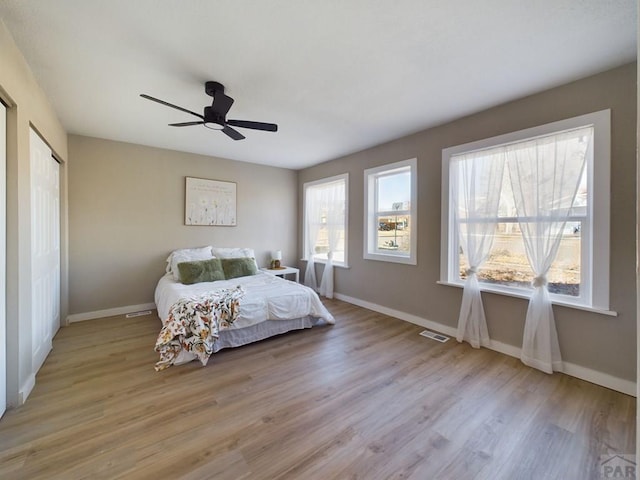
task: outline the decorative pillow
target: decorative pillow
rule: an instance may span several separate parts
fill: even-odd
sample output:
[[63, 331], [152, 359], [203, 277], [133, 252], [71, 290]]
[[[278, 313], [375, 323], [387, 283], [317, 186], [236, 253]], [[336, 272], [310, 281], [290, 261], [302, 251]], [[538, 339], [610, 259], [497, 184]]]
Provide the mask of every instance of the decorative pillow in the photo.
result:
[[248, 276], [257, 274], [257, 268], [254, 258], [245, 257], [241, 258], [224, 258], [220, 260], [224, 271], [224, 275], [227, 280], [230, 279], [244, 276]]
[[259, 265], [255, 261], [255, 256], [254, 249], [250, 248], [233, 248], [211, 247], [212, 252], [213, 256], [223, 259], [226, 258], [253, 258], [257, 269]]
[[177, 267], [179, 271], [182, 283], [188, 285], [196, 283], [217, 281], [218, 280], [225, 280], [225, 274], [222, 267], [220, 259], [212, 258], [207, 260], [191, 261], [178, 263]]
[[172, 273], [174, 280], [181, 281], [179, 270], [177, 266], [179, 263], [198, 260], [204, 260], [214, 258], [210, 246], [205, 246], [207, 247], [174, 250], [167, 259], [167, 266], [166, 271]]

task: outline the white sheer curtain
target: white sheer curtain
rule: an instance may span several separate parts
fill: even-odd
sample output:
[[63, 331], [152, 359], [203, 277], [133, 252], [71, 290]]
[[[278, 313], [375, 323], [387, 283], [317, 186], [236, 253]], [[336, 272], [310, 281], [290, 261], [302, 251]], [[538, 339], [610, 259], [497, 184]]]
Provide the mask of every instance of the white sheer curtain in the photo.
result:
[[497, 223], [501, 188], [504, 172], [504, 148], [497, 148], [453, 157], [453, 162], [450, 172], [455, 176], [451, 184], [454, 190], [452, 194], [454, 209], [459, 232], [460, 245], [469, 265], [466, 274], [461, 308], [458, 323], [457, 338], [459, 342], [466, 341], [474, 347], [489, 346], [490, 342], [477, 274], [478, 270], [489, 254], [493, 241]]
[[329, 298], [333, 298], [334, 284], [333, 258], [336, 248], [344, 229], [345, 224], [344, 220], [345, 216], [345, 181], [338, 181], [327, 185], [323, 192], [323, 203], [326, 209], [326, 224], [328, 240], [328, 244], [327, 261], [323, 273], [319, 290], [319, 294]]
[[305, 238], [304, 253], [307, 263], [303, 283], [307, 286], [317, 291], [318, 287], [315, 269], [315, 263], [314, 259], [315, 253], [315, 247], [317, 243], [319, 231], [322, 223], [322, 212], [321, 189], [313, 187], [308, 187], [305, 191], [305, 225], [306, 231]]
[[589, 127], [531, 140], [507, 147], [507, 163], [516, 209], [528, 259], [535, 276], [533, 283], [534, 290], [530, 300], [526, 316], [521, 359], [525, 364], [548, 373], [562, 370], [562, 363], [552, 306], [547, 285], [547, 274], [556, 257], [565, 226], [573, 206], [586, 163], [587, 150], [591, 144], [593, 129]]

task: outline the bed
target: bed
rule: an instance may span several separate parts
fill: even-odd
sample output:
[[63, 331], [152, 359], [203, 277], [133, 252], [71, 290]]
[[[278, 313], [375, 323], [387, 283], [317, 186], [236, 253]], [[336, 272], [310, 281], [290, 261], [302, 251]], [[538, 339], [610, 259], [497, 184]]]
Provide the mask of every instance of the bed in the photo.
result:
[[[167, 273], [159, 280], [155, 292], [155, 302], [163, 327], [156, 344], [156, 349], [161, 355], [161, 360], [156, 365], [156, 370], [161, 370], [171, 365], [180, 365], [198, 358], [205, 366], [210, 355], [225, 348], [237, 347], [295, 330], [310, 328], [320, 323], [333, 324], [335, 320], [314, 291], [305, 286], [258, 270], [252, 249], [216, 249], [212, 247], [203, 247], [198, 249], [174, 250], [167, 260]], [[179, 268], [193, 264], [197, 266], [207, 262], [214, 262], [211, 258], [227, 262], [226, 258], [250, 259], [248, 272], [240, 271], [233, 278], [191, 283], [180, 277]], [[206, 337], [210, 340], [203, 345], [200, 340]], [[191, 315], [183, 315], [188, 311]]]

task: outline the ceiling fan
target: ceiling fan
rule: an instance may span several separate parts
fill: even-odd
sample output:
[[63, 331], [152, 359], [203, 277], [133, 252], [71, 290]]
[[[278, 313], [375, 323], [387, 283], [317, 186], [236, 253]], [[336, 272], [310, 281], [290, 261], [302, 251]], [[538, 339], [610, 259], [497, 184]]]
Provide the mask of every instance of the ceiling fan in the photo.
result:
[[196, 116], [202, 120], [196, 121], [169, 124], [169, 126], [178, 127], [201, 125], [211, 129], [220, 130], [234, 140], [241, 140], [246, 137], [232, 127], [246, 128], [265, 131], [276, 132], [278, 128], [277, 124], [251, 121], [226, 119], [226, 115], [234, 102], [234, 99], [225, 94], [223, 85], [214, 81], [207, 81], [205, 84], [205, 93], [213, 98], [211, 106], [204, 107], [204, 114], [202, 115], [184, 108], [145, 94], [140, 94], [141, 97], [184, 112]]

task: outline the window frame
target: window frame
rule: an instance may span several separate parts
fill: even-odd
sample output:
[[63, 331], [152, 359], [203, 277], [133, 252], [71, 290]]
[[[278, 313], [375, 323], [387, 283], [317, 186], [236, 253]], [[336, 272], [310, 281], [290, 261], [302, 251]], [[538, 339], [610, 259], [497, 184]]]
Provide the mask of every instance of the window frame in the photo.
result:
[[[417, 265], [417, 228], [418, 224], [417, 209], [417, 158], [413, 158], [364, 170], [364, 234], [363, 259], [413, 265]], [[391, 175], [394, 170], [404, 169], [408, 167], [411, 175], [410, 209], [401, 211], [409, 213], [411, 219], [410, 240], [410, 250], [409, 254], [387, 252], [382, 253], [374, 246], [377, 244], [378, 216], [388, 211], [377, 211], [377, 196], [376, 179], [386, 175]]]
[[[450, 160], [452, 156], [524, 141], [533, 138], [581, 127], [593, 126], [594, 130], [592, 154], [587, 162], [588, 207], [585, 222], [588, 232], [581, 232], [581, 272], [580, 297], [549, 293], [553, 303], [613, 315], [609, 310], [610, 214], [611, 114], [611, 110], [607, 109], [501, 135], [443, 149], [442, 154], [442, 194], [440, 283], [462, 287], [464, 283], [456, 274], [459, 260], [454, 253], [459, 251], [459, 239], [452, 209], [449, 172]], [[529, 298], [532, 290], [527, 288], [479, 282], [481, 290], [518, 297]]]
[[[311, 187], [316, 187], [323, 184], [327, 184], [343, 180], [345, 184], [345, 194], [344, 237], [344, 262], [333, 259], [332, 263], [334, 267], [349, 268], [348, 259], [348, 234], [349, 190], [349, 173], [345, 173], [303, 183], [303, 225], [302, 240], [303, 250], [302, 261], [309, 261], [306, 251], [307, 227], [307, 189]], [[327, 262], [327, 258], [318, 258], [316, 253], [313, 260], [314, 262], [323, 264]]]

